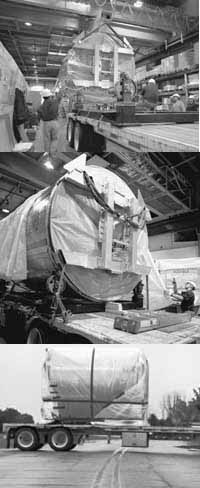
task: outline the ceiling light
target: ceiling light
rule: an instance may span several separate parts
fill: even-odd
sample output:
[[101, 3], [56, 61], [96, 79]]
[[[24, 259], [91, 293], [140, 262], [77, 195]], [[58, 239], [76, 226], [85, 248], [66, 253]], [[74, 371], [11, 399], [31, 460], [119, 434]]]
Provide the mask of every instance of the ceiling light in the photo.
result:
[[11, 211], [7, 208], [2, 208], [1, 211], [6, 214], [9, 214], [10, 212]]
[[31, 27], [32, 25], [32, 23], [27, 21], [26, 23], [25, 21], [25, 25], [28, 27]]
[[47, 63], [46, 66], [50, 66], [61, 67], [62, 65], [63, 64], [53, 63]]
[[35, 63], [36, 60], [35, 56], [34, 58], [33, 56], [32, 61], [34, 61]]
[[47, 53], [49, 54], [48, 55], [65, 56], [64, 57], [68, 54], [67, 53], [55, 52], [51, 51]]
[[144, 2], [140, 0], [136, 0], [134, 3], [134, 7], [139, 8], [141, 8], [142, 7]]
[[45, 167], [49, 170], [53, 170], [54, 168], [54, 167], [51, 161], [50, 160], [46, 160], [44, 164]]

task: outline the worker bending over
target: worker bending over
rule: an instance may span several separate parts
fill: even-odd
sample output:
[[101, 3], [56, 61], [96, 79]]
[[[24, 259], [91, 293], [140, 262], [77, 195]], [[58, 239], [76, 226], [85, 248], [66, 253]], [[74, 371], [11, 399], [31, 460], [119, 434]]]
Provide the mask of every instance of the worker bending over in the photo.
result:
[[194, 303], [195, 301], [195, 296], [194, 291], [196, 288], [196, 284], [191, 281], [186, 282], [185, 285], [185, 290], [180, 293], [178, 293], [177, 289], [176, 282], [177, 281], [173, 280], [174, 288], [174, 293], [171, 295], [173, 298], [181, 303], [181, 311], [184, 312], [188, 311], [193, 310]]
[[43, 121], [43, 133], [44, 151], [49, 153], [51, 156], [55, 156], [57, 151], [58, 135], [58, 123], [57, 119], [58, 115], [58, 108], [59, 102], [55, 97], [54, 99], [50, 90], [46, 89], [43, 93], [43, 102], [39, 108], [38, 111], [39, 118]]
[[174, 93], [176, 94], [172, 95], [171, 100], [172, 103], [171, 112], [186, 112], [186, 108], [182, 100], [181, 99], [180, 95], [178, 93]]

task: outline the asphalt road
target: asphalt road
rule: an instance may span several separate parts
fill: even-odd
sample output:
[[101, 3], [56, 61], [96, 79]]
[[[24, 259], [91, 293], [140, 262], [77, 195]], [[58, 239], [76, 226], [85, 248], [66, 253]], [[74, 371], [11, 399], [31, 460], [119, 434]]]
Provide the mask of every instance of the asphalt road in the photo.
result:
[[147, 488], [200, 488], [200, 451], [183, 449], [180, 442], [152, 441], [149, 449], [121, 449], [119, 440], [114, 440], [109, 446], [104, 439], [85, 444], [68, 453], [56, 453], [46, 447], [36, 453], [23, 453], [16, 450], [0, 450], [0, 488], [29, 488], [33, 487], [42, 488], [46, 487], [51, 488]]

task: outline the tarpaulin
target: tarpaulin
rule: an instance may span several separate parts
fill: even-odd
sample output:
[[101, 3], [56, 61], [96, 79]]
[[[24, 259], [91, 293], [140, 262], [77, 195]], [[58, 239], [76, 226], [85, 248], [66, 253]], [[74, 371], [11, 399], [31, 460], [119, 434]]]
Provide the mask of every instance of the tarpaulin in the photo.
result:
[[[25, 202], [7, 217], [0, 222], [0, 246], [1, 250], [0, 269], [0, 279], [19, 281], [20, 280], [25, 280], [27, 277], [27, 259], [26, 236], [26, 225], [28, 213], [32, 205], [40, 194], [36, 194], [27, 199]], [[43, 190], [39, 193], [42, 194]]]
[[43, 408], [43, 417], [47, 420], [58, 420], [62, 421], [73, 420], [91, 420], [104, 419], [139, 420], [146, 419], [146, 414], [148, 399], [148, 364], [146, 359], [140, 351], [129, 346], [121, 347], [107, 345], [106, 347], [85, 346], [77, 351], [74, 346], [48, 350], [43, 369], [43, 384], [42, 388]]
[[[137, 284], [142, 274], [150, 271], [148, 260], [148, 242], [146, 226], [142, 225], [139, 229], [134, 228], [134, 239], [125, 237], [129, 247], [124, 246], [124, 233], [129, 232], [129, 227], [122, 221], [115, 217], [112, 224], [113, 240], [117, 245], [112, 252], [111, 263], [110, 267], [104, 264], [102, 246], [107, 240], [110, 230], [105, 230], [101, 241], [100, 225], [104, 225], [104, 221], [107, 217], [105, 210], [97, 201], [84, 180], [83, 172], [85, 168], [99, 193], [102, 194], [102, 190], [109, 187], [115, 203], [115, 208], [125, 214], [127, 206], [131, 202], [133, 214], [138, 214], [142, 209], [141, 203], [134, 195], [129, 187], [119, 176], [104, 168], [97, 166], [85, 166], [86, 155], [82, 156], [68, 164], [69, 169], [64, 177], [52, 188], [46, 189], [30, 198], [19, 208], [0, 222], [0, 243], [1, 249], [0, 278], [7, 280], [47, 279], [54, 270], [54, 257], [61, 250], [66, 262], [65, 276], [69, 283], [78, 293], [92, 299], [105, 301], [126, 298]], [[129, 268], [129, 253], [133, 255], [132, 264]], [[82, 166], [80, 169], [78, 161], [81, 157]], [[118, 267], [116, 272], [114, 266]]]

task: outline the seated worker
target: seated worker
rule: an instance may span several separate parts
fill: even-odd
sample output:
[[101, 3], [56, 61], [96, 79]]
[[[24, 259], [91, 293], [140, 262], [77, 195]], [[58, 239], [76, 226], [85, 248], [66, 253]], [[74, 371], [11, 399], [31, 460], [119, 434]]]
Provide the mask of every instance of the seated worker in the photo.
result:
[[171, 112], [186, 112], [186, 108], [182, 100], [181, 99], [180, 95], [177, 93], [176, 93], [172, 95], [171, 100], [172, 103]]
[[143, 100], [150, 110], [153, 111], [158, 103], [158, 88], [155, 80], [154, 79], [150, 79], [145, 87], [142, 92], [143, 98]]
[[172, 294], [171, 296], [176, 300], [180, 302], [181, 302], [181, 311], [184, 312], [188, 311], [193, 310], [193, 308], [195, 300], [195, 296], [194, 291], [196, 287], [195, 283], [191, 282], [193, 281], [189, 281], [185, 283], [185, 290], [180, 293], [177, 292]]
[[58, 108], [59, 102], [52, 94], [49, 89], [45, 89], [43, 93], [43, 98], [44, 100], [38, 110], [38, 114], [39, 118], [43, 121], [43, 125], [44, 151], [48, 153], [53, 156], [56, 155], [57, 150], [58, 134], [58, 120], [57, 122], [58, 114]]

